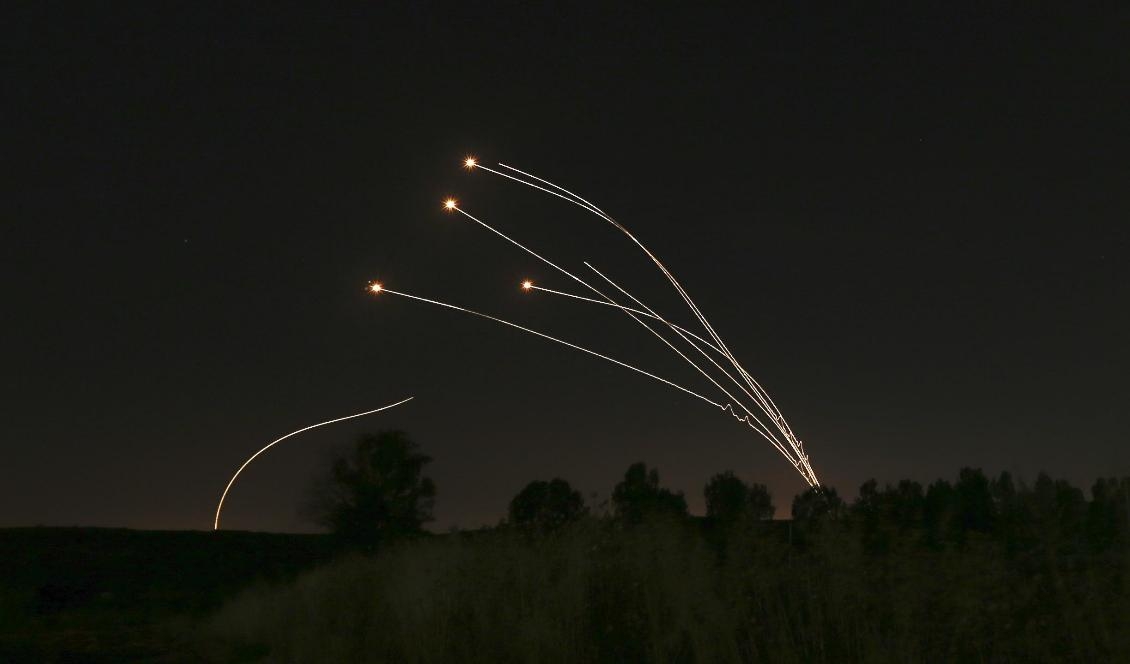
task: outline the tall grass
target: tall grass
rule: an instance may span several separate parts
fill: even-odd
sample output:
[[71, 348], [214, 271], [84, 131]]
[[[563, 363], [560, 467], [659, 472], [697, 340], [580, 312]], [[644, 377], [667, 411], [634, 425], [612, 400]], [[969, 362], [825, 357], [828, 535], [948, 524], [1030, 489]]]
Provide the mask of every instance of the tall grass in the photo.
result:
[[304, 575], [291, 584], [246, 592], [225, 605], [206, 627], [210, 637], [278, 662], [931, 662], [1130, 661], [1130, 606], [1126, 580], [1130, 568], [1123, 553], [1083, 562], [1042, 554], [1011, 556], [993, 541], [972, 539], [960, 547], [930, 549], [905, 538], [881, 555], [865, 552], [851, 525], [827, 524], [791, 543], [780, 524], [748, 524], [725, 531], [703, 531], [693, 523], [660, 521], [625, 530], [609, 520], [588, 519], [537, 541], [508, 530], [435, 538], [393, 547], [372, 558], [346, 558]]

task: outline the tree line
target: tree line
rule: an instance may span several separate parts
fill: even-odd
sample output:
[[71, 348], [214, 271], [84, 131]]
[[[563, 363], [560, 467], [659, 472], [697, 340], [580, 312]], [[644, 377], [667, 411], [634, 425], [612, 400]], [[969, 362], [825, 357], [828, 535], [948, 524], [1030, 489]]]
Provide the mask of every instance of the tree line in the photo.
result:
[[[811, 488], [795, 497], [790, 508], [798, 546], [832, 522], [857, 532], [866, 551], [880, 554], [907, 543], [932, 548], [963, 545], [970, 537], [1000, 540], [1009, 551], [1049, 545], [1061, 554], [1098, 553], [1130, 543], [1130, 478], [1101, 478], [1092, 485], [1089, 499], [1075, 486], [1041, 472], [1032, 485], [1015, 480], [1007, 471], [991, 477], [979, 469], [961, 468], [955, 481], [940, 479], [926, 485], [908, 479], [880, 486], [874, 478], [862, 484], [854, 501], [847, 504], [833, 487]], [[423, 472], [432, 459], [403, 431], [385, 431], [360, 437], [350, 455], [336, 459], [328, 476], [317, 483], [312, 504], [315, 519], [348, 546], [371, 551], [392, 541], [424, 535], [423, 525], [432, 520], [437, 486]], [[561, 478], [529, 482], [510, 502], [505, 526], [536, 536], [548, 535], [591, 514], [582, 494]], [[612, 490], [607, 518], [628, 528], [658, 517], [691, 521], [684, 494], [661, 486], [658, 470], [640, 462], [631, 465]], [[772, 495], [765, 485], [745, 482], [730, 470], [712, 476], [703, 488], [707, 516], [696, 519], [704, 526], [719, 531], [771, 520], [777, 514]]]

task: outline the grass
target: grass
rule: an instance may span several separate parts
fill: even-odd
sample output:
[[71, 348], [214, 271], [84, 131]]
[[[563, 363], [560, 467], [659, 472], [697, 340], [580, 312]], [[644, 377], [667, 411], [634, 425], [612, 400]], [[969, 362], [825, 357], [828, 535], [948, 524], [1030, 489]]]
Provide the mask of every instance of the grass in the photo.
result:
[[284, 585], [251, 589], [226, 604], [205, 626], [205, 639], [247, 652], [247, 660], [299, 662], [935, 662], [1130, 661], [1130, 602], [1126, 582], [1130, 566], [1122, 553], [1075, 561], [1039, 548], [1018, 556], [990, 539], [973, 537], [960, 546], [925, 548], [916, 535], [896, 539], [886, 554], [867, 553], [851, 524], [828, 524], [791, 545], [780, 524], [749, 524], [724, 533], [686, 522], [658, 522], [627, 530], [610, 521], [589, 518], [555, 535], [532, 541], [510, 530], [430, 539], [392, 547], [376, 557], [342, 559]]
[[169, 532], [87, 528], [20, 528], [0, 530], [0, 662], [180, 662], [201, 661], [193, 651], [197, 643], [192, 625], [242, 589], [270, 582], [281, 582], [332, 558], [334, 551], [327, 537], [233, 532]]

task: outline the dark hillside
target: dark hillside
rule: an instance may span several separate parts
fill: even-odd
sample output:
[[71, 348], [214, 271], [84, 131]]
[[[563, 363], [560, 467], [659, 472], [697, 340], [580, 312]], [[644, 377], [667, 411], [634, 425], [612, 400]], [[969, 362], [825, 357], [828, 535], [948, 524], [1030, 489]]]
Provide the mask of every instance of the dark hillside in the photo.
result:
[[0, 530], [0, 661], [120, 661], [167, 653], [175, 635], [164, 628], [170, 619], [192, 618], [213, 609], [234, 592], [259, 583], [283, 581], [332, 557], [333, 545], [326, 536], [241, 532], [167, 531], [85, 528], [21, 528]]

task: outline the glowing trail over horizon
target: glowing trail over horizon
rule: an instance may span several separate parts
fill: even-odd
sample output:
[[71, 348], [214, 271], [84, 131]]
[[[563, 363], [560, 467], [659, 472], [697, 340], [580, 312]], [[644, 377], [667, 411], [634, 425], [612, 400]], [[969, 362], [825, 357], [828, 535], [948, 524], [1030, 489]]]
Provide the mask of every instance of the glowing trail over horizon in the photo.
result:
[[527, 327], [487, 314], [466, 308], [436, 300], [392, 290], [379, 284], [373, 284], [369, 289], [376, 294], [390, 294], [439, 306], [486, 319], [569, 347], [618, 365], [658, 381], [704, 401], [717, 408], [724, 410], [728, 407], [709, 398], [657, 375], [606, 355]]
[[[586, 203], [578, 196], [551, 183], [546, 183], [570, 195], [568, 196], [520, 179], [502, 172], [492, 169], [473, 160], [467, 160], [463, 163], [469, 170], [480, 169], [505, 178], [512, 180], [573, 203], [590, 211], [597, 215], [607, 219], [606, 215], [594, 206]], [[509, 167], [499, 163], [500, 166]]]
[[[779, 409], [765, 390], [742, 366], [686, 291], [664, 264], [624, 226], [605, 213], [596, 206], [578, 195], [554, 183], [500, 162], [499, 167], [546, 185], [542, 186], [515, 176], [483, 166], [476, 161], [468, 160], [465, 164], [470, 170], [481, 169], [565, 200], [585, 209], [609, 223], [619, 230], [647, 255], [671, 284], [713, 341], [716, 348], [726, 358], [753, 393], [760, 396], [753, 400], [760, 402], [761, 408], [772, 420], [794, 454], [783, 453], [811, 486], [821, 486], [810, 464], [802, 442], [796, 437]], [[646, 310], [654, 314], [646, 305], [636, 300]], [[668, 324], [673, 331], [682, 336], [678, 329]], [[657, 319], [664, 320], [656, 314]]]
[[[750, 399], [754, 401], [764, 414], [776, 422], [779, 415], [775, 415], [764, 400], [753, 395], [723, 367], [693, 341], [681, 332], [679, 328], [660, 316], [653, 310], [586, 260], [585, 265], [608, 283], [642, 307], [650, 314], [665, 324], [706, 359]], [[739, 405], [747, 412], [746, 416], [740, 417], [734, 412], [734, 416], [744, 420], [752, 426], [747, 418], [752, 417], [767, 433], [762, 434], [768, 438], [784, 453], [789, 460], [795, 464], [795, 460], [782, 449], [784, 443], [778, 441], [765, 424], [747, 407], [739, 401]], [[709, 346], [727, 358], [725, 353], [715, 345]], [[726, 395], [737, 401], [727, 390]], [[761, 432], [757, 427], [752, 428]]]
[[[610, 301], [596, 299], [538, 286], [526, 279], [521, 286], [523, 290], [544, 292], [573, 299], [614, 308], [633, 313], [664, 323], [671, 329], [691, 337], [725, 358], [725, 354], [716, 346], [695, 333], [664, 319], [655, 313], [629, 307]], [[709, 360], [740, 389], [752, 399], [757, 400], [723, 368], [719, 366], [694, 342], [684, 337], [685, 341], [705, 356]], [[638, 303], [640, 301], [613, 282], [586, 262], [587, 266]]]
[[[234, 474], [223, 491], [216, 510], [214, 522], [214, 530], [218, 530], [221, 513], [224, 501], [238, 476], [254, 459], [270, 448], [286, 439], [309, 430], [319, 427], [384, 411], [403, 404], [413, 399], [414, 396], [378, 408], [314, 424], [287, 434], [275, 440], [258, 451], [245, 461]], [[380, 286], [376, 285], [375, 293], [381, 291]]]
[[[727, 404], [735, 418], [743, 421], [759, 434], [765, 438], [795, 466], [796, 462], [784, 448], [784, 443], [778, 441], [770, 429], [739, 399], [732, 394], [705, 370], [629, 309], [618, 304], [614, 299], [571, 272], [565, 269], [489, 224], [459, 207], [453, 199], [448, 199], [444, 206], [446, 210], [457, 212], [502, 238], [561, 273], [569, 277], [603, 298], [611, 305], [617, 307], [659, 340], [721, 391], [732, 403], [736, 403], [747, 414], [741, 417], [733, 410], [731, 404]], [[745, 391], [735, 379], [703, 351], [696, 346], [694, 347], [741, 389]], [[651, 316], [671, 328], [667, 321], [652, 312]], [[597, 271], [599, 275], [621, 291], [619, 286]], [[687, 340], [679, 331], [675, 330], [676, 334]], [[757, 422], [756, 426], [749, 418]]]
[[[760, 392], [753, 394], [703, 350], [693, 341], [684, 336], [682, 328], [667, 321], [635, 296], [626, 290], [586, 260], [584, 265], [619, 291], [645, 309], [648, 315], [664, 323], [685, 341], [694, 348], [724, 375], [749, 398], [754, 401], [767, 416], [775, 421], [780, 417], [779, 412], [774, 414], [775, 409], [770, 406]], [[703, 340], [698, 335], [688, 332], [686, 333], [701, 341], [728, 360], [729, 356], [717, 346]], [[743, 405], [745, 410], [764, 427], [765, 425]]]

